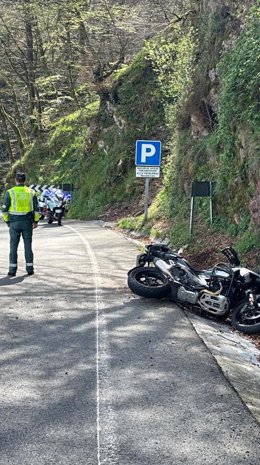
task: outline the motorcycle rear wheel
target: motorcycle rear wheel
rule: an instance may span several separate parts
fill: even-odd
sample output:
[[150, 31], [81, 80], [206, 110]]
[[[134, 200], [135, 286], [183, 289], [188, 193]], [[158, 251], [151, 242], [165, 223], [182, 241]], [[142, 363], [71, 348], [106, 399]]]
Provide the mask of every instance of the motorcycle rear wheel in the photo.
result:
[[253, 314], [252, 311], [248, 306], [247, 302], [244, 302], [232, 311], [232, 324], [234, 328], [241, 332], [248, 334], [256, 334], [260, 333], [260, 309]]
[[148, 267], [136, 267], [128, 273], [128, 285], [132, 292], [137, 295], [142, 297], [151, 298], [161, 299], [170, 293], [170, 286], [166, 277], [161, 274], [156, 268]]

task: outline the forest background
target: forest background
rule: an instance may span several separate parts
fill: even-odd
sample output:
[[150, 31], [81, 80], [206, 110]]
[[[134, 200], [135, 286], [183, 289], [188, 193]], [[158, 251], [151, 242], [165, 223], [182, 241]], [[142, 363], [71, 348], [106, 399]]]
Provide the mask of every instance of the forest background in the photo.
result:
[[[74, 200], [70, 210], [71, 217], [82, 219], [103, 219], [116, 221], [119, 227], [160, 240], [170, 240], [174, 247], [187, 245], [187, 255], [198, 265], [206, 265], [218, 257], [219, 249], [228, 244], [233, 244], [247, 263], [258, 268], [260, 264], [260, 157], [259, 153], [260, 11], [259, 1], [212, 0], [0, 0], [0, 161], [1, 192], [12, 183], [16, 169], [25, 169], [30, 183], [47, 184], [74, 183]], [[143, 219], [143, 180], [135, 177], [134, 152], [136, 139], [162, 140], [162, 178], [152, 180], [148, 222]], [[191, 182], [206, 180], [215, 182], [213, 225], [209, 222], [208, 199], [197, 199], [194, 233], [190, 238], [189, 226]]]

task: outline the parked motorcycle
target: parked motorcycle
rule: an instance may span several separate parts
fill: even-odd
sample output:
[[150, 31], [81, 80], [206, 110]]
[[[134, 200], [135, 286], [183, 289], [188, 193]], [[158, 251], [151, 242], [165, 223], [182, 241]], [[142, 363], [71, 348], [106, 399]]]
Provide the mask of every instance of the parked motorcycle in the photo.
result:
[[239, 331], [249, 334], [260, 333], [260, 275], [253, 271], [241, 266], [237, 253], [231, 246], [222, 250], [229, 263], [219, 263], [209, 269], [197, 270], [177, 252], [173, 251], [167, 246], [160, 244], [151, 244], [146, 246], [145, 253], [137, 256], [137, 266], [128, 272], [128, 285], [132, 292], [142, 297], [155, 298], [162, 298], [168, 296], [177, 303], [198, 307], [205, 314], [224, 320], [231, 314], [232, 325]]
[[62, 224], [62, 217], [64, 217], [67, 203], [66, 198], [64, 194], [61, 190], [58, 189], [52, 190], [49, 189], [44, 191], [40, 200], [39, 203], [41, 215], [41, 220], [46, 216], [48, 224], [52, 224], [55, 219], [60, 227]]

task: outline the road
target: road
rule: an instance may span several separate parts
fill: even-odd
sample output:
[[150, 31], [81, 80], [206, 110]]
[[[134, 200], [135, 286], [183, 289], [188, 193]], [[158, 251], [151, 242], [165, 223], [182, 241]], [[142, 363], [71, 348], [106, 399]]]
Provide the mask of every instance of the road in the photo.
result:
[[212, 356], [181, 309], [168, 302], [149, 301], [134, 297], [126, 287], [126, 272], [134, 265], [137, 248], [124, 237], [93, 222], [66, 221], [64, 226], [41, 224], [34, 233], [35, 275], [30, 278], [25, 274], [22, 245], [19, 254], [19, 268], [16, 278], [6, 278], [8, 259], [8, 229], [1, 223], [0, 294], [1, 303], [0, 318], [0, 465], [182, 465], [259, 465], [260, 454], [259, 445], [260, 427], [225, 377]]

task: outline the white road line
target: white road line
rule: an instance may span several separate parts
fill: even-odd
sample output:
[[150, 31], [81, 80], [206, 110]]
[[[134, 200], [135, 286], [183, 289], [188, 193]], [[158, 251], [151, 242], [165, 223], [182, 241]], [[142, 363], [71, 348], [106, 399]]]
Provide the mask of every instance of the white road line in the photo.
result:
[[69, 229], [79, 236], [84, 245], [90, 260], [93, 274], [93, 278], [95, 289], [96, 323], [96, 370], [97, 396], [97, 457], [98, 465], [106, 464], [111, 465], [115, 465], [119, 464], [118, 457], [118, 443], [115, 425], [116, 425], [115, 414], [112, 403], [113, 397], [112, 390], [110, 385], [111, 381], [110, 376], [110, 354], [106, 324], [104, 314], [105, 305], [103, 300], [101, 287], [102, 283], [100, 270], [96, 256], [89, 242], [83, 236], [83, 235], [71, 226], [65, 225], [65, 227]]

